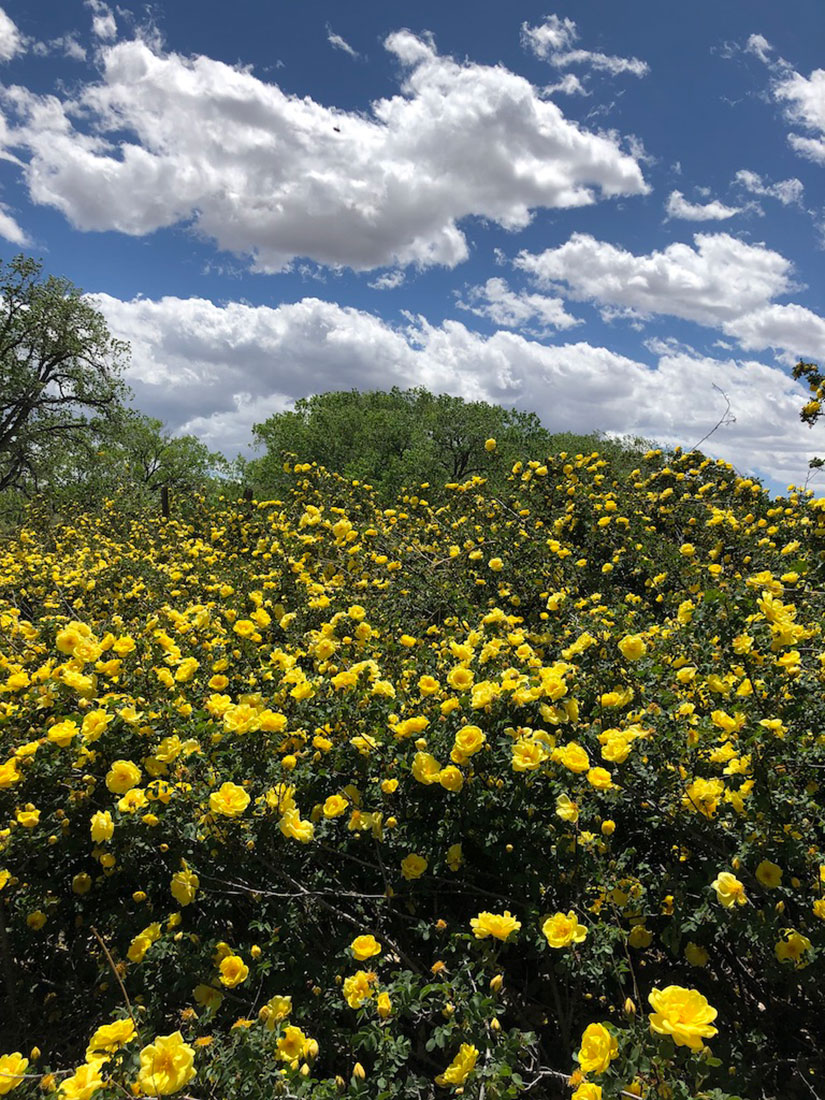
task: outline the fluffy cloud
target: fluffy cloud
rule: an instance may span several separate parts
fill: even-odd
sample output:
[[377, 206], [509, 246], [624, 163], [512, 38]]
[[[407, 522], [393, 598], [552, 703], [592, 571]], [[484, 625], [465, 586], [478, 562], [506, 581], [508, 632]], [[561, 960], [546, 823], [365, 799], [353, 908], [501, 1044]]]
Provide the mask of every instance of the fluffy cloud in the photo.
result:
[[715, 200], [702, 204], [693, 203], [687, 200], [681, 191], [675, 190], [669, 195], [666, 205], [666, 213], [669, 218], [698, 221], [719, 220], [725, 220], [741, 212], [742, 208], [725, 206], [720, 200]]
[[521, 252], [514, 264], [532, 276], [540, 286], [557, 290], [565, 286], [567, 295], [575, 300], [595, 302], [616, 317], [616, 311], [631, 311], [631, 316], [662, 314], [678, 317], [720, 330], [751, 351], [775, 347], [792, 355], [825, 356], [825, 320], [803, 306], [774, 304], [773, 299], [794, 289], [791, 264], [785, 257], [761, 244], [749, 245], [727, 234], [695, 234], [693, 247], [680, 242], [646, 255], [637, 255], [586, 234], [576, 233], [562, 246], [537, 254]]
[[7, 61], [25, 50], [25, 42], [19, 30], [13, 21], [1, 7], [0, 9], [0, 61]]
[[92, 32], [96, 37], [106, 41], [113, 40], [117, 34], [117, 25], [113, 14], [108, 5], [101, 0], [86, 0], [86, 6], [90, 8], [93, 14], [92, 25]]
[[224, 250], [250, 256], [259, 271], [282, 271], [296, 256], [361, 270], [410, 264], [454, 266], [468, 256], [468, 245], [458, 221], [475, 214], [514, 231], [529, 225], [534, 209], [580, 207], [604, 198], [648, 192], [638, 161], [620, 150], [617, 136], [594, 134], [568, 120], [525, 79], [500, 66], [484, 66], [440, 56], [430, 41], [402, 30], [384, 42], [406, 73], [401, 93], [374, 103], [370, 114], [341, 111], [285, 92], [244, 70], [207, 58], [164, 55], [142, 40], [102, 46], [103, 80], [86, 86], [72, 99], [36, 95], [19, 87], [4, 90], [4, 106], [17, 122], [5, 139], [29, 158], [25, 174], [32, 201], [60, 209], [76, 228], [141, 235], [185, 221]]
[[800, 180], [794, 177], [772, 183], [766, 183], [759, 174], [747, 169], [737, 171], [734, 181], [750, 193], [762, 197], [770, 197], [775, 198], [784, 205], [800, 205], [804, 192], [804, 186]]
[[773, 92], [776, 99], [785, 104], [787, 117], [793, 123], [812, 133], [812, 137], [791, 133], [788, 139], [792, 149], [813, 162], [825, 164], [825, 70], [817, 69], [807, 78], [791, 70], [775, 82]]
[[469, 287], [465, 301], [456, 301], [459, 307], [507, 328], [518, 328], [538, 334], [545, 334], [557, 329], [566, 329], [582, 324], [581, 320], [567, 313], [562, 299], [539, 294], [512, 291], [503, 278], [489, 278], [483, 286]]
[[0, 237], [16, 245], [21, 247], [29, 245], [30, 241], [28, 236], [9, 212], [5, 204], [0, 203]]
[[630, 432], [671, 444], [693, 445], [716, 423], [722, 410], [715, 384], [728, 394], [737, 422], [711, 437], [704, 449], [735, 463], [740, 470], [770, 476], [782, 483], [803, 480], [811, 452], [808, 431], [797, 420], [804, 393], [782, 370], [755, 362], [704, 358], [677, 346], [662, 345], [655, 367], [583, 342], [549, 346], [503, 330], [485, 337], [452, 320], [434, 327], [418, 316], [401, 329], [365, 312], [310, 298], [273, 308], [230, 303], [222, 307], [201, 299], [121, 300], [99, 294], [92, 299], [105, 314], [113, 333], [132, 342], [133, 360], [130, 377], [140, 407], [167, 420], [174, 429], [196, 432], [213, 447], [237, 451], [249, 441], [251, 426], [301, 396], [332, 389], [405, 387], [420, 384], [434, 390], [536, 410], [551, 430]]
[[650, 69], [647, 63], [636, 58], [625, 58], [572, 47], [579, 36], [575, 22], [568, 18], [562, 19], [555, 15], [550, 15], [539, 25], [531, 26], [526, 22], [522, 24], [522, 44], [538, 57], [559, 68], [580, 64], [616, 76], [627, 72], [640, 77], [647, 75]]

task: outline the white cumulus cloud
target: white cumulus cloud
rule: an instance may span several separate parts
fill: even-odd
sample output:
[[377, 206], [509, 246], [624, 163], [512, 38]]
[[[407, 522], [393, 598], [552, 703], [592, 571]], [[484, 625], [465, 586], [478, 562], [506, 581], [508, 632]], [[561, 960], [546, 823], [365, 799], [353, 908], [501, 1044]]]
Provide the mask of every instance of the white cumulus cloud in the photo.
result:
[[734, 178], [736, 183], [752, 194], [762, 197], [769, 197], [777, 199], [783, 205], [800, 205], [804, 192], [804, 185], [800, 180], [794, 177], [772, 183], [765, 182], [759, 174], [747, 169], [738, 170]]
[[668, 218], [698, 221], [719, 220], [725, 220], [741, 212], [741, 207], [730, 207], [715, 199], [706, 203], [693, 203], [686, 199], [682, 191], [674, 190], [669, 196], [665, 207]]
[[483, 285], [470, 287], [466, 293], [466, 300], [457, 299], [457, 306], [478, 316], [484, 317], [506, 328], [519, 328], [529, 332], [542, 334], [557, 330], [563, 330], [582, 324], [581, 320], [567, 312], [562, 299], [539, 294], [532, 294], [524, 291], [514, 292], [503, 278], [494, 277], [487, 280]]
[[274, 308], [231, 303], [221, 306], [202, 299], [121, 300], [103, 294], [91, 296], [114, 333], [132, 343], [133, 361], [129, 379], [142, 410], [165, 419], [175, 430], [197, 433], [214, 448], [238, 451], [250, 440], [251, 425], [290, 406], [297, 397], [333, 389], [406, 387], [421, 384], [432, 390], [535, 410], [550, 430], [629, 432], [688, 448], [718, 421], [721, 402], [714, 383], [729, 395], [737, 423], [713, 435], [704, 448], [746, 470], [784, 481], [804, 480], [807, 462], [815, 449], [797, 414], [805, 393], [783, 370], [753, 361], [705, 358], [678, 347], [662, 346], [654, 366], [584, 342], [549, 346], [509, 331], [482, 336], [453, 319], [435, 327], [418, 316], [396, 328], [369, 313], [312, 298]]
[[513, 263], [533, 277], [539, 286], [565, 292], [573, 300], [596, 302], [610, 317], [621, 316], [672, 315], [723, 331], [749, 350], [776, 348], [791, 357], [802, 355], [825, 356], [825, 320], [811, 310], [798, 305], [777, 304], [773, 300], [794, 290], [791, 262], [763, 244], [747, 244], [727, 234], [695, 234], [694, 247], [680, 242], [642, 256], [579, 232], [562, 245], [535, 255], [523, 250]]
[[17, 26], [4, 10], [0, 7], [0, 61], [8, 61], [26, 49], [26, 43]]
[[536, 208], [579, 208], [605, 198], [648, 193], [638, 160], [619, 149], [619, 136], [593, 133], [572, 122], [524, 78], [500, 66], [484, 66], [439, 55], [429, 40], [400, 30], [384, 42], [406, 74], [400, 93], [373, 103], [370, 114], [343, 111], [287, 93], [244, 70], [201, 56], [186, 58], [135, 39], [101, 47], [102, 80], [83, 87], [72, 99], [37, 95], [19, 86], [3, 90], [3, 103], [11, 120], [5, 142], [28, 158], [25, 174], [31, 200], [60, 210], [78, 228], [142, 235], [183, 222], [227, 251], [250, 257], [258, 271], [283, 271], [296, 257], [359, 270], [412, 264], [454, 266], [468, 256], [469, 245], [458, 222], [475, 214], [513, 231], [528, 225]]
[[0, 236], [11, 243], [23, 247], [31, 243], [27, 234], [19, 225], [3, 203], [0, 203]]

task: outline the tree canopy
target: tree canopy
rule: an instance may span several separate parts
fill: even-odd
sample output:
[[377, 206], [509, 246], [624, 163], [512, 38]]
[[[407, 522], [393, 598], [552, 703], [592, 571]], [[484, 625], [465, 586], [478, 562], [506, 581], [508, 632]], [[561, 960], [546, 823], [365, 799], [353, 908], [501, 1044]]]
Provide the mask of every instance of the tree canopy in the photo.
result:
[[[650, 442], [638, 439], [607, 440], [601, 434], [549, 433], [535, 413], [445, 394], [434, 394], [421, 387], [402, 390], [396, 387], [388, 391], [333, 391], [299, 399], [292, 410], [278, 413], [252, 428], [256, 443], [266, 448], [265, 454], [249, 463], [244, 474], [260, 493], [283, 493], [289, 481], [282, 468], [286, 457], [292, 455], [305, 462], [315, 462], [347, 478], [372, 484], [383, 501], [393, 500], [402, 487], [430, 486], [429, 496], [437, 495], [442, 486], [480, 475], [488, 479], [488, 488], [499, 491], [514, 461], [551, 453], [599, 450], [608, 454], [617, 470], [629, 472]], [[496, 461], [492, 462], [487, 440], [495, 440]]]
[[119, 411], [128, 392], [121, 377], [128, 355], [128, 345], [112, 337], [103, 318], [68, 279], [53, 276], [43, 279], [41, 262], [21, 255], [0, 266], [0, 489], [35, 490], [66, 451], [87, 443], [91, 428], [98, 428]]
[[304, 461], [314, 461], [348, 477], [372, 483], [382, 497], [390, 497], [403, 486], [431, 482], [436, 485], [464, 480], [474, 475], [486, 475], [489, 469], [486, 441], [494, 437], [499, 454], [505, 456], [545, 451], [551, 437], [535, 414], [443, 394], [435, 395], [420, 387], [404, 390], [396, 387], [389, 391], [336, 391], [299, 399], [292, 410], [274, 415], [253, 428], [255, 440], [266, 447], [266, 455], [250, 464], [250, 477], [262, 487], [277, 487], [283, 483], [282, 466], [286, 454], [296, 454]]

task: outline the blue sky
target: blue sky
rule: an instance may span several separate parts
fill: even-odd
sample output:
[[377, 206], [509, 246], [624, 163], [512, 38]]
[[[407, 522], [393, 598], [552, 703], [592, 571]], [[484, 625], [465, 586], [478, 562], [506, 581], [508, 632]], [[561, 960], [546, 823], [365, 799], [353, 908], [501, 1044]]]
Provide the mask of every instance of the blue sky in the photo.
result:
[[230, 454], [244, 450], [253, 425], [311, 391], [417, 385], [536, 410], [549, 428], [630, 433], [690, 447], [717, 422], [729, 401], [733, 419], [711, 436], [706, 449], [777, 486], [803, 481], [820, 440], [797, 420], [803, 393], [789, 377], [797, 358], [825, 359], [825, 10], [819, 0], [698, 2], [681, 8], [659, 2], [466, 4], [374, 2], [206, 5], [189, 0], [119, 7], [96, 0], [5, 0], [0, 19], [0, 246], [6, 259], [23, 250], [94, 295], [113, 332], [133, 345], [129, 378], [138, 407]]

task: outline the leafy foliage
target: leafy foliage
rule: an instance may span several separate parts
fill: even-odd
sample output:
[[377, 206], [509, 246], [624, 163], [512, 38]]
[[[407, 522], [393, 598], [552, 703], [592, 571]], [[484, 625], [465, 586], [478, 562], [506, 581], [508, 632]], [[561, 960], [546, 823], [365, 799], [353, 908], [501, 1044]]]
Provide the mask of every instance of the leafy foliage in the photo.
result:
[[489, 437], [496, 439], [502, 462], [496, 473], [527, 453], [547, 451], [551, 438], [535, 414], [443, 394], [435, 395], [421, 387], [402, 391], [396, 387], [389, 391], [333, 391], [298, 400], [294, 410], [276, 414], [253, 428], [256, 441], [267, 448], [266, 455], [250, 464], [249, 477], [262, 491], [276, 495], [288, 489], [289, 480], [282, 466], [289, 455], [317, 463], [348, 478], [370, 483], [384, 502], [390, 503], [403, 486], [429, 482], [436, 493], [445, 482], [456, 482], [491, 470], [484, 444]]
[[68, 448], [85, 443], [91, 425], [98, 425], [118, 407], [126, 392], [120, 378], [128, 347], [110, 336], [102, 317], [82, 296], [82, 292], [67, 280], [53, 277], [41, 280], [42, 265], [21, 255], [0, 267], [0, 491], [11, 488], [36, 488]]

